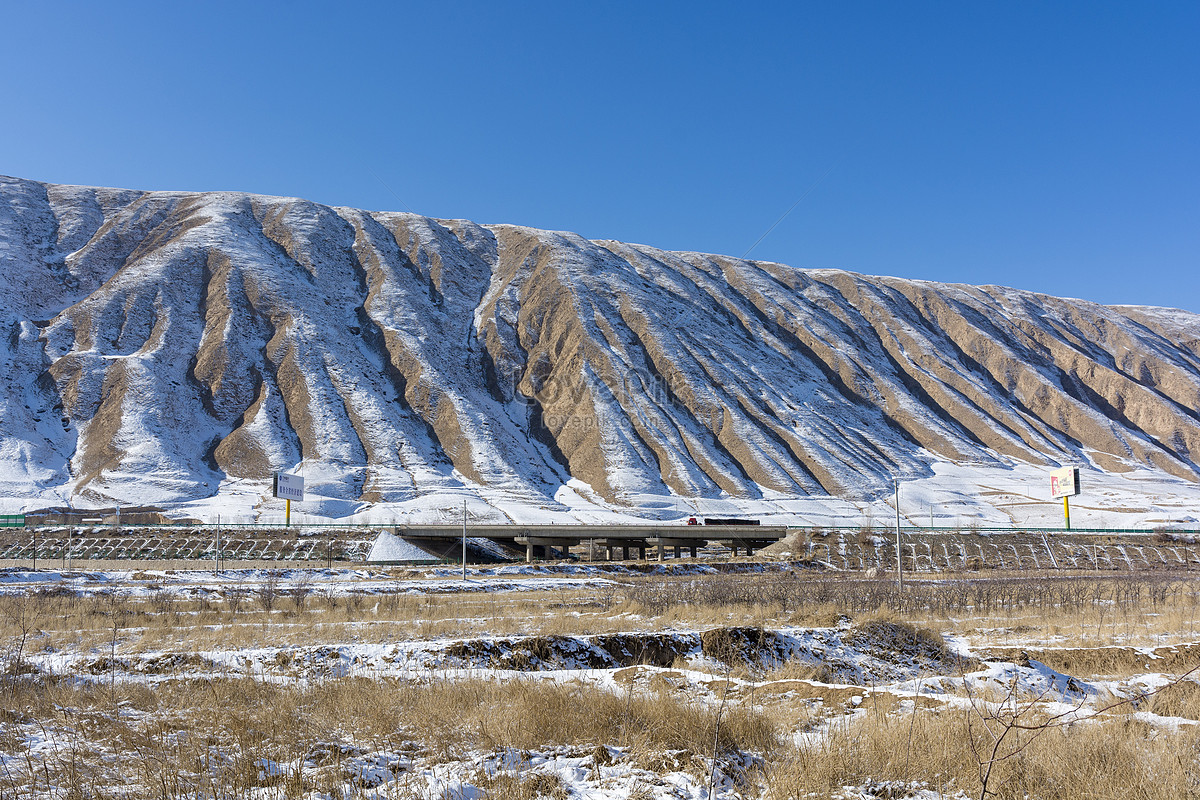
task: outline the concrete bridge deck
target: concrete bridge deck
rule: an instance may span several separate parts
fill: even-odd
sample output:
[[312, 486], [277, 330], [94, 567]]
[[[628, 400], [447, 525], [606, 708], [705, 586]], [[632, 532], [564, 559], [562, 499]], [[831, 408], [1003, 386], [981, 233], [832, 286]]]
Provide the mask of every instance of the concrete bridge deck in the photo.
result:
[[[614, 551], [620, 549], [626, 561], [635, 549], [639, 559], [645, 559], [649, 550], [656, 549], [658, 561], [665, 559], [669, 547], [678, 558], [686, 548], [694, 558], [699, 548], [711, 544], [725, 545], [737, 556], [741, 550], [746, 556], [787, 536], [787, 528], [783, 526], [731, 525], [597, 525], [577, 524], [525, 525], [512, 524], [508, 525], [467, 525], [466, 536], [470, 538], [485, 538], [508, 547], [525, 547], [527, 562], [537, 557], [550, 558], [553, 550], [558, 550], [564, 558], [570, 555], [570, 548], [589, 543], [589, 553], [597, 546], [606, 551], [608, 560], [613, 560]], [[461, 525], [398, 525], [392, 530], [395, 535], [415, 543], [423, 542], [445, 544], [462, 540], [463, 529]]]

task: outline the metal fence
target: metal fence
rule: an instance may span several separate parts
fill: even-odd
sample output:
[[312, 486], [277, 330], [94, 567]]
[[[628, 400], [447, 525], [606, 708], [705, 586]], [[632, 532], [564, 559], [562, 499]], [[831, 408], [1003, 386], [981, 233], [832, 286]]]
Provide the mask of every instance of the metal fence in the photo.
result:
[[[151, 531], [165, 533], [193, 531], [200, 535], [204, 532], [227, 531], [231, 533], [260, 531], [292, 534], [317, 533], [329, 530], [363, 532], [402, 529], [406, 527], [404, 523], [380, 522], [339, 523], [335, 522], [240, 522], [200, 522], [192, 521], [168, 523], [100, 522], [48, 522], [20, 515], [0, 515], [0, 528], [26, 528], [32, 530], [73, 530], [102, 532], [105, 536], [121, 530]], [[901, 534], [930, 534], [979, 535], [1013, 534], [1130, 535], [1148, 535], [1157, 534], [1177, 540], [1186, 537], [1195, 537], [1200, 544], [1200, 529], [1159, 526], [1136, 528], [1121, 528], [1006, 526], [983, 526], [975, 524], [940, 526], [901, 525]], [[897, 526], [884, 524], [858, 525], [785, 525], [789, 533], [846, 533], [894, 535]], [[672, 525], [659, 523], [663, 529], [670, 529]], [[568, 532], [572, 525], [566, 524], [561, 527]], [[468, 523], [468, 531], [478, 526]], [[525, 527], [514, 523], [513, 528]], [[622, 526], [616, 525], [613, 530], [619, 530]]]

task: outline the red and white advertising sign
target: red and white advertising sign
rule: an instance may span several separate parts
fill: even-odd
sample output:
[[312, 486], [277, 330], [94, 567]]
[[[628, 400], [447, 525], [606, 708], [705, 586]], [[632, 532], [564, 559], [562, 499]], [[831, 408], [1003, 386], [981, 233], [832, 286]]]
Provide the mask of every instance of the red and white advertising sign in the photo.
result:
[[1057, 498], [1074, 496], [1079, 494], [1079, 472], [1078, 468], [1066, 467], [1051, 473], [1051, 498]]

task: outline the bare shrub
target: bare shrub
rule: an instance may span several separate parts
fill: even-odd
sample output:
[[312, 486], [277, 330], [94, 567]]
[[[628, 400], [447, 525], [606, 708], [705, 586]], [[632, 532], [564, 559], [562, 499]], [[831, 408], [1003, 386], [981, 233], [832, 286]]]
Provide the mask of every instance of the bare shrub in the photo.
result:
[[301, 570], [296, 576], [291, 586], [287, 588], [286, 593], [290, 600], [296, 613], [303, 612], [310, 596], [314, 590], [311, 574], [306, 570]]
[[176, 598], [170, 591], [160, 588], [153, 593], [150, 598], [150, 604], [153, 611], [159, 614], [170, 614], [174, 612], [176, 607]]
[[281, 576], [278, 570], [268, 570], [264, 576], [258, 591], [258, 600], [262, 610], [268, 614], [272, 612], [279, 599], [280, 593], [280, 584]]
[[231, 613], [236, 614], [240, 613], [244, 606], [250, 592], [247, 588], [240, 586], [229, 586], [224, 591], [224, 597], [228, 608]]
[[23, 592], [17, 595], [0, 597], [0, 616], [4, 621], [6, 627], [13, 629], [15, 635], [8, 640], [8, 651], [4, 671], [9, 674], [17, 674], [24, 670], [24, 657], [26, 644], [30, 636], [36, 629], [38, 599], [27, 592]]
[[1184, 601], [1189, 590], [1188, 583], [1164, 574], [1144, 573], [1098, 578], [1051, 576], [976, 578], [962, 577], [952, 581], [912, 581], [902, 591], [891, 577], [860, 577], [804, 572], [781, 572], [754, 576], [731, 574], [696, 577], [638, 580], [628, 591], [629, 600], [642, 611], [658, 614], [677, 608], [762, 607], [794, 612], [825, 605], [850, 614], [873, 613], [881, 609], [902, 615], [922, 613], [944, 615], [1025, 611], [1075, 613], [1101, 610], [1125, 613]]

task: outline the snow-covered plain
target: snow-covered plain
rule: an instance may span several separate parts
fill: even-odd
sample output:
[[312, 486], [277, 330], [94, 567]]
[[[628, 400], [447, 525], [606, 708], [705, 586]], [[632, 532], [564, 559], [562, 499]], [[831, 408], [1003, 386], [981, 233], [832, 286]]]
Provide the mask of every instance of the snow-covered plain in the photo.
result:
[[[465, 501], [467, 521], [473, 524], [638, 524], [649, 520], [684, 525], [691, 516], [742, 516], [760, 519], [763, 524], [804, 527], [873, 525], [892, 526], [896, 518], [894, 486], [878, 486], [856, 498], [824, 496], [789, 496], [763, 489], [759, 498], [699, 498], [670, 495], [641, 495], [636, 506], [610, 504], [573, 480], [555, 492], [553, 502], [532, 503], [528, 498], [508, 496], [504, 491], [467, 483], [458, 488], [429, 492], [402, 502], [355, 503], [317, 496], [304, 503], [293, 503], [291, 520], [296, 524], [456, 524], [462, 521]], [[1062, 501], [1050, 498], [1046, 469], [1018, 463], [1005, 468], [937, 462], [931, 465], [932, 476], [904, 479], [899, 482], [901, 521], [904, 527], [1021, 527], [1058, 528], [1064, 525]], [[1200, 526], [1200, 485], [1152, 470], [1137, 470], [1122, 474], [1084, 469], [1081, 476], [1082, 494], [1071, 501], [1072, 528], [1153, 530], [1159, 528], [1193, 529]], [[205, 522], [282, 524], [285, 503], [272, 497], [269, 482], [225, 481], [213, 497], [170, 505], [171, 514]], [[0, 513], [14, 514], [33, 510], [51, 498], [0, 497]], [[145, 496], [131, 496], [130, 502], [149, 504], [156, 496], [149, 490]]]

